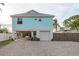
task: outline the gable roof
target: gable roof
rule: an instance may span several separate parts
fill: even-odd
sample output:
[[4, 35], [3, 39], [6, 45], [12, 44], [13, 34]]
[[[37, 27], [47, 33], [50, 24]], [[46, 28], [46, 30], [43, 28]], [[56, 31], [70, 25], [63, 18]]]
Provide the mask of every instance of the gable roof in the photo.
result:
[[54, 15], [44, 14], [45, 13], [40, 13], [34, 10], [32, 10], [28, 11], [29, 12], [19, 14], [11, 15], [11, 17], [54, 17]]

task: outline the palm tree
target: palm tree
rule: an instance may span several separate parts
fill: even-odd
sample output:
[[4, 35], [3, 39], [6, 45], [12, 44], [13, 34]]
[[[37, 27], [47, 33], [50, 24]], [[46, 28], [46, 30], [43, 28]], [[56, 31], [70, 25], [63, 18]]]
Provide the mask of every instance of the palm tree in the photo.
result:
[[56, 29], [57, 32], [57, 26], [58, 24], [57, 19], [54, 19], [54, 21], [53, 25]]
[[57, 32], [59, 26], [60, 30], [64, 30], [63, 29], [59, 24], [57, 20], [58, 19], [54, 19], [54, 21], [53, 25]]

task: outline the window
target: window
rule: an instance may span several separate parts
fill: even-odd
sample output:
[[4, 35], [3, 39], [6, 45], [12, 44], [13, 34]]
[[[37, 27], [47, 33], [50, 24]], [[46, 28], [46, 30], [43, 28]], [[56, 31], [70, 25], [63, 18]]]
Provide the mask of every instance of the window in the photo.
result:
[[37, 20], [37, 18], [34, 19]]
[[42, 21], [41, 18], [36, 18], [33, 20], [38, 20], [40, 23]]
[[42, 21], [40, 17], [39, 21], [41, 22]]
[[22, 18], [18, 18], [17, 20], [17, 24], [22, 24], [23, 22], [22, 23]]

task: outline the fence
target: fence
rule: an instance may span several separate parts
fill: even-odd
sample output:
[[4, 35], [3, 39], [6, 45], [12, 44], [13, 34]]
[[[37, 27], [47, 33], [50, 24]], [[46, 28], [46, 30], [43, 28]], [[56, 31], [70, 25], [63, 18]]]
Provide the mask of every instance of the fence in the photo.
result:
[[79, 41], [79, 33], [54, 33], [53, 36], [53, 40], [56, 41]]
[[[8, 40], [10, 36], [13, 36], [13, 34], [7, 33], [0, 33], [0, 41]], [[14, 37], [16, 36], [15, 34]]]

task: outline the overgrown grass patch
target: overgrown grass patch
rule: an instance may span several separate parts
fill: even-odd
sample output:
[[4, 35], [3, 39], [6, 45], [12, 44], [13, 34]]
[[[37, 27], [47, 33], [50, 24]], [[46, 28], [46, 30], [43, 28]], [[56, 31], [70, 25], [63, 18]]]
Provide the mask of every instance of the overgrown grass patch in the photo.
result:
[[8, 40], [0, 41], [0, 47], [2, 47], [9, 44], [10, 43], [14, 41], [11, 39]]

